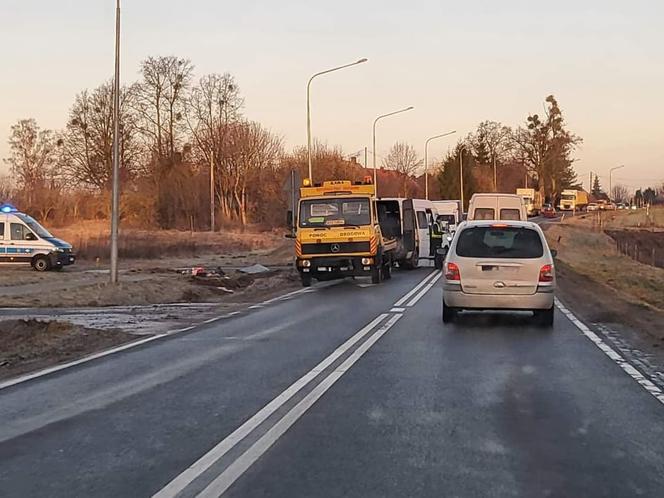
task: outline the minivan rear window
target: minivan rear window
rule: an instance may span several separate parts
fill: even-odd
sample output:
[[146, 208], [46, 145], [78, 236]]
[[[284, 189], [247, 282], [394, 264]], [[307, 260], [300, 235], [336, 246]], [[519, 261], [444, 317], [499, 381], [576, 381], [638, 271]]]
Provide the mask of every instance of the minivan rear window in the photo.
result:
[[479, 258], [539, 258], [543, 256], [544, 250], [540, 236], [535, 230], [519, 227], [471, 227], [462, 231], [457, 242], [456, 252], [459, 257]]

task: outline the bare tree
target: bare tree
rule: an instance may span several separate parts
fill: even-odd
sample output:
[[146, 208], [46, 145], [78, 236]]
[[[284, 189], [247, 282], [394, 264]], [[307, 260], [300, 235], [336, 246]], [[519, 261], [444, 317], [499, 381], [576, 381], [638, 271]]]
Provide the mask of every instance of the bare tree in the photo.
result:
[[41, 130], [35, 119], [25, 119], [19, 121], [11, 127], [9, 141], [10, 155], [5, 161], [10, 167], [18, 188], [25, 193], [28, 205], [32, 205], [37, 191], [47, 185], [55, 174], [54, 167], [56, 160], [56, 151], [57, 143], [54, 133], [50, 130]]
[[404, 196], [408, 195], [407, 191], [408, 180], [416, 173], [422, 162], [418, 158], [416, 151], [412, 146], [404, 142], [397, 142], [392, 147], [387, 157], [383, 160], [383, 164], [386, 169], [391, 169], [399, 173], [402, 177], [402, 191]]
[[[225, 172], [223, 176], [220, 190], [222, 206], [227, 215], [238, 218], [243, 226], [247, 224], [249, 207], [252, 201], [249, 197], [249, 185], [257, 185], [263, 172], [267, 170], [273, 170], [278, 167], [278, 162], [282, 155], [282, 146], [281, 139], [263, 128], [260, 124], [252, 122], [239, 122], [230, 126], [223, 145], [225, 152], [222, 158], [222, 166]], [[253, 202], [259, 202], [260, 198], [254, 198]]]
[[614, 202], [620, 202], [618, 203], [628, 202], [630, 198], [629, 189], [623, 185], [619, 184], [612, 187], [611, 197]]
[[134, 85], [133, 90], [135, 97], [135, 108], [141, 118], [140, 130], [148, 142], [154, 160], [159, 161], [165, 158], [170, 159], [171, 163], [175, 160], [176, 149], [182, 145], [178, 133], [184, 129], [182, 120], [185, 99], [187, 90], [190, 84], [193, 72], [193, 65], [189, 60], [178, 58], [174, 56], [162, 56], [158, 57], [150, 57], [141, 63], [142, 81]]
[[0, 178], [0, 204], [13, 198], [14, 191], [13, 185], [11, 179], [8, 175], [2, 175]]
[[[113, 83], [107, 82], [90, 92], [86, 90], [76, 96], [62, 140], [62, 148], [60, 158], [62, 169], [72, 181], [79, 185], [90, 186], [101, 191], [109, 189], [112, 177], [113, 115]], [[132, 94], [126, 89], [122, 90], [120, 106], [120, 146], [121, 155], [120, 162], [122, 179], [130, 178], [140, 168], [142, 159], [142, 149], [136, 139], [137, 123], [136, 115], [130, 109]]]

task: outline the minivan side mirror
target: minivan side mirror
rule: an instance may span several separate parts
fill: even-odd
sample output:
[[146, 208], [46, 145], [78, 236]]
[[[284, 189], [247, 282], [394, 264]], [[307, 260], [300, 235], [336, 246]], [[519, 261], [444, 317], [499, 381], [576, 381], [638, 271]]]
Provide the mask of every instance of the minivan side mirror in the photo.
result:
[[558, 253], [559, 252], [555, 249], [553, 249], [550, 251], [553, 258], [556, 258]]

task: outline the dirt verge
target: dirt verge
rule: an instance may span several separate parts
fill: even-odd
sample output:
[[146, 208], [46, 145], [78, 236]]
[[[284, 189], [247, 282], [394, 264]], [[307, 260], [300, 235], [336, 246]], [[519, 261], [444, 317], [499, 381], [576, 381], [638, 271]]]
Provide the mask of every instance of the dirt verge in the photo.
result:
[[28, 320], [12, 320], [0, 322], [0, 379], [18, 376], [24, 373], [71, 361], [95, 352], [137, 339], [135, 335], [120, 331], [91, 329], [66, 322], [54, 321], [47, 322], [30, 319]]

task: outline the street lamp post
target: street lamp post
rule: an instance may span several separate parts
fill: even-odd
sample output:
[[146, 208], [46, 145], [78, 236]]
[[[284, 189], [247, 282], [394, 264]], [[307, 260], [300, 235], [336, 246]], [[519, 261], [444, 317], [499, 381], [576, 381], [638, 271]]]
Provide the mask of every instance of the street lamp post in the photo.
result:
[[463, 177], [463, 154], [465, 150], [465, 146], [461, 146], [459, 152], [459, 159], [460, 169], [459, 173], [460, 177], [460, 198], [462, 211], [463, 213], [464, 207], [464, 200]]
[[374, 183], [374, 188], [375, 194], [377, 197], [377, 173], [376, 158], [377, 154], [376, 147], [376, 126], [379, 120], [391, 116], [415, 109], [413, 106], [409, 106], [409, 107], [381, 115], [376, 118], [373, 123], [372, 143], [373, 145], [373, 161]]
[[111, 262], [110, 273], [110, 277], [111, 283], [116, 284], [118, 281], [118, 240], [119, 218], [119, 163], [120, 159], [119, 136], [120, 131], [119, 120], [120, 90], [120, 0], [116, 0], [116, 18], [115, 51], [114, 100], [113, 117], [114, 132], [113, 141], [113, 166], [112, 189], [111, 241], [111, 251], [110, 258]]
[[432, 141], [436, 139], [448, 136], [457, 132], [455, 130], [441, 134], [431, 137], [425, 141], [424, 154], [425, 181], [425, 199], [429, 200], [429, 195], [428, 172], [428, 144]]
[[623, 165], [621, 165], [610, 169], [609, 174], [609, 191], [608, 196], [609, 194], [609, 200], [611, 200], [611, 196], [613, 195], [612, 190], [612, 174], [614, 170], [620, 169], [626, 167]]
[[311, 148], [312, 144], [311, 129], [310, 89], [312, 81], [318, 76], [336, 71], [369, 61], [367, 58], [363, 58], [355, 62], [336, 67], [316, 73], [309, 78], [307, 85], [307, 145], [308, 167], [308, 173], [309, 179], [313, 184], [312, 171], [312, 157]]

